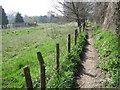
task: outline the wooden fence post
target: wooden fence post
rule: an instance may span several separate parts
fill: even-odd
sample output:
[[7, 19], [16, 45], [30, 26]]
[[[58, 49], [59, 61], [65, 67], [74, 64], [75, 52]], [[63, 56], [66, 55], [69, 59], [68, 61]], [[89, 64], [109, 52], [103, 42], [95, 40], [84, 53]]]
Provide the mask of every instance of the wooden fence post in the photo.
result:
[[68, 53], [70, 53], [71, 44], [70, 40], [71, 42], [71, 38], [69, 33], [68, 35]]
[[77, 40], [78, 32], [76, 28], [75, 33], [75, 46], [77, 44]]
[[56, 69], [58, 73], [59, 71], [59, 55], [60, 57], [59, 52], [59, 44], [57, 42], [56, 47]]
[[27, 90], [33, 90], [33, 86], [32, 81], [30, 74], [30, 70], [28, 66], [25, 66], [24, 69], [25, 78], [26, 82]]
[[45, 77], [46, 79], [45, 74], [45, 65], [41, 52], [37, 52], [37, 56], [40, 66], [41, 76], [40, 74], [41, 78], [41, 90], [45, 90], [46, 88], [46, 86]]

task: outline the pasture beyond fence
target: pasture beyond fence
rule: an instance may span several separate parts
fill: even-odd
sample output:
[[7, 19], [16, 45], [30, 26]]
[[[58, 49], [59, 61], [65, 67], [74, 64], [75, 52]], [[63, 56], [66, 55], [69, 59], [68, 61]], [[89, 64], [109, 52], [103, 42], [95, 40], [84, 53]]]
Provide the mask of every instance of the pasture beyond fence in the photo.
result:
[[[37, 56], [40, 66], [40, 85], [41, 89], [45, 90], [46, 88], [46, 82], [45, 67], [46, 67], [45, 64], [44, 60], [42, 56], [42, 53], [41, 52], [37, 52]], [[24, 68], [24, 72], [26, 83], [26, 85], [28, 90], [33, 90], [33, 86], [31, 77], [30, 72], [30, 70], [28, 66], [25, 66]], [[56, 46], [56, 68], [55, 68], [58, 75], [58, 79], [61, 77], [59, 77], [60, 63], [59, 59], [60, 57], [60, 50], [59, 43], [57, 43]], [[68, 48], [68, 53], [72, 52], [71, 51], [71, 35], [69, 34], [68, 33], [67, 48], [68, 46], [67, 50]], [[77, 29], [76, 28], [74, 35], [74, 45], [78, 44], [77, 43], [77, 40], [78, 36], [80, 33], [79, 31], [79, 34]]]

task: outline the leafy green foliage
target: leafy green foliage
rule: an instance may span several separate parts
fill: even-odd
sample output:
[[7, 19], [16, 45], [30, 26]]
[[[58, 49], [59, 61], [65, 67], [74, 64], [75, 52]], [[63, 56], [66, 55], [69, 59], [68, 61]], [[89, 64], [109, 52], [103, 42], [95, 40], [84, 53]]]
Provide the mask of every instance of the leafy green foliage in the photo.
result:
[[[48, 87], [57, 88], [68, 88], [72, 87], [74, 80], [74, 75], [77, 71], [76, 65], [77, 66], [80, 62], [81, 64], [80, 55], [82, 53], [84, 45], [85, 45], [87, 34], [87, 32], [83, 32], [79, 35], [77, 44], [75, 47], [74, 45], [70, 53], [64, 52], [65, 56], [66, 57], [62, 57], [61, 55], [62, 59], [60, 62], [61, 66], [60, 64], [60, 70], [58, 74], [56, 71], [53, 71], [53, 74], [52, 79], [48, 78], [50, 79], [48, 82]], [[50, 77], [52, 76], [48, 76]]]
[[99, 53], [99, 55], [102, 60], [100, 65], [99, 66], [100, 68], [105, 70], [109, 72], [108, 73], [112, 76], [111, 77], [106, 84], [107, 86], [114, 87], [120, 87], [120, 39], [118, 39], [117, 35], [113, 33], [113, 32], [109, 30], [110, 31], [103, 31], [103, 30], [102, 26], [98, 26], [93, 29], [94, 31], [93, 36], [96, 40], [95, 45], [96, 48]]
[[62, 63], [61, 67], [61, 71], [60, 78], [64, 78], [60, 80], [62, 81], [60, 82], [65, 82], [61, 84], [62, 83], [58, 83], [59, 87], [66, 88], [67, 87], [71, 87], [73, 85], [74, 79], [74, 74], [77, 73], [77, 68], [75, 67], [79, 64], [81, 64], [80, 55], [82, 52], [86, 41], [87, 33], [88, 32], [83, 32], [79, 35], [78, 40], [77, 45], [76, 45], [73, 47], [71, 52], [67, 54], [65, 61]]

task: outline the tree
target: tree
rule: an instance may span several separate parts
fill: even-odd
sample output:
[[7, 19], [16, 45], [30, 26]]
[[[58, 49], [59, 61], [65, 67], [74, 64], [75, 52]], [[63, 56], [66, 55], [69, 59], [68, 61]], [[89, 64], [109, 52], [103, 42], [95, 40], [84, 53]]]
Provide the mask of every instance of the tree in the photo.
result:
[[0, 25], [2, 25], [2, 6], [0, 6]]
[[94, 21], [99, 24], [103, 24], [107, 10], [107, 8], [109, 4], [109, 2], [96, 2], [94, 5], [94, 14], [93, 12]]
[[58, 11], [62, 12], [64, 16], [69, 20], [72, 20], [77, 22], [79, 29], [80, 31], [81, 25], [82, 24], [84, 24], [87, 17], [88, 12], [89, 8], [88, 10], [89, 6], [88, 8], [89, 4], [88, 3], [82, 2], [67, 2], [63, 1], [65, 2], [57, 2], [61, 5], [62, 5], [63, 9], [62, 11], [58, 8], [61, 6], [56, 6], [55, 7]]
[[48, 23], [48, 18], [45, 14], [44, 16], [40, 16], [39, 18], [39, 22], [42, 23]]
[[117, 19], [116, 23], [117, 25], [116, 32], [119, 36], [120, 39], [120, 0], [117, 4], [117, 9], [116, 7], [117, 15]]
[[1, 24], [2, 28], [7, 28], [8, 21], [7, 16], [3, 8], [1, 6], [2, 12], [2, 23]]
[[23, 23], [24, 22], [23, 18], [19, 12], [16, 14], [15, 21], [15, 23]]
[[56, 22], [58, 18], [56, 13], [53, 11], [48, 11], [47, 13], [48, 23], [55, 23]]
[[24, 18], [24, 22], [27, 23], [35, 23], [39, 22], [39, 16], [29, 16], [25, 15]]
[[88, 17], [91, 18], [92, 16], [92, 18], [96, 23], [104, 26], [104, 30], [111, 30], [115, 33], [118, 34], [119, 38], [120, 36], [120, 1], [118, 2], [92, 2], [93, 5], [93, 9], [91, 10], [92, 12], [90, 16]]

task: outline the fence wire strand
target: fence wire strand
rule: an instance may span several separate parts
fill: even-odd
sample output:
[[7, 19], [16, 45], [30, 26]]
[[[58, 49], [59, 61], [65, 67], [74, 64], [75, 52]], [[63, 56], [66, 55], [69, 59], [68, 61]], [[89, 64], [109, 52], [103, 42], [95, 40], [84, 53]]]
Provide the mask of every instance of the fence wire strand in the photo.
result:
[[8, 84], [5, 88], [9, 88], [9, 85], [13, 83], [17, 78], [23, 74], [23, 71], [20, 72], [21, 74], [17, 76], [10, 82]]

